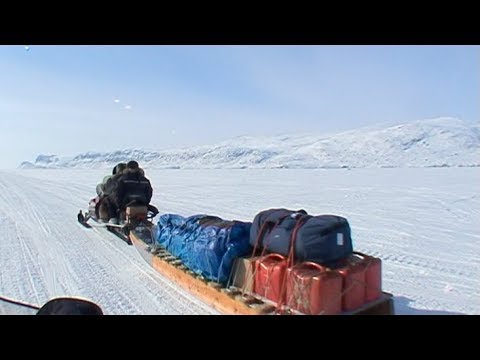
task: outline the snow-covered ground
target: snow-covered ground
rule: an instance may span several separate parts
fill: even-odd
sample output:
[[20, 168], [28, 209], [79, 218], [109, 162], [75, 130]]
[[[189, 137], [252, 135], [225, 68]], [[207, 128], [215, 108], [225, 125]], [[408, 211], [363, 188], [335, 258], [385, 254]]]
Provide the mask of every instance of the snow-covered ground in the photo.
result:
[[[333, 213], [347, 217], [350, 221], [355, 249], [383, 259], [383, 288], [395, 295], [395, 309], [398, 314], [480, 314], [480, 177], [480, 168], [315, 169], [175, 170], [154, 170], [147, 167], [146, 172], [154, 188], [153, 203], [163, 212], [185, 215], [205, 213], [231, 219], [251, 221], [258, 211], [273, 207], [302, 208], [313, 214]], [[0, 171], [0, 259], [2, 267], [0, 274], [0, 295], [39, 305], [56, 296], [81, 296], [97, 302], [107, 314], [217, 314], [214, 310], [203, 304], [150, 268], [135, 250], [111, 234], [101, 235], [95, 230], [86, 230], [75, 221], [78, 209], [86, 209], [88, 200], [94, 195], [96, 183], [106, 174], [106, 170], [36, 170]], [[0, 313], [8, 312], [11, 307], [0, 301]]]

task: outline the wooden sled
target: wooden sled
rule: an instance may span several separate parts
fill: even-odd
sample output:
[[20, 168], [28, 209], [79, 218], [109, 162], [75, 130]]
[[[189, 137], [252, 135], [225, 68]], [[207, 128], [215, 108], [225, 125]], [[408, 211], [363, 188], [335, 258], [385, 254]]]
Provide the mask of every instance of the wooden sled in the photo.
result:
[[[167, 250], [157, 250], [153, 253], [150, 252], [150, 244], [152, 244], [151, 233], [150, 229], [143, 228], [130, 231], [130, 239], [141, 255], [153, 268], [166, 277], [178, 284], [193, 295], [223, 314], [232, 315], [261, 315], [276, 314], [276, 306], [267, 300], [247, 294], [242, 294], [241, 289], [231, 286], [227, 288], [216, 282], [209, 281], [189, 270], [183, 265], [181, 260], [171, 255]], [[362, 306], [354, 311], [341, 313], [340, 315], [394, 315], [394, 310], [393, 295], [383, 291], [381, 297], [373, 301]]]

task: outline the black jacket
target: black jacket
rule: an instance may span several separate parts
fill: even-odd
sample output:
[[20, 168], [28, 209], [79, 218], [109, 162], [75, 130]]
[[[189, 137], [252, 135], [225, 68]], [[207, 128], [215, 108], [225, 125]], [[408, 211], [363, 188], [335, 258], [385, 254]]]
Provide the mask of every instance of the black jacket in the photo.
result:
[[140, 169], [127, 169], [117, 178], [112, 178], [111, 190], [110, 194], [113, 201], [115, 202], [119, 209], [123, 209], [128, 204], [134, 200], [137, 204], [148, 205], [150, 202], [152, 197], [153, 191], [150, 181], [143, 175], [143, 171]]

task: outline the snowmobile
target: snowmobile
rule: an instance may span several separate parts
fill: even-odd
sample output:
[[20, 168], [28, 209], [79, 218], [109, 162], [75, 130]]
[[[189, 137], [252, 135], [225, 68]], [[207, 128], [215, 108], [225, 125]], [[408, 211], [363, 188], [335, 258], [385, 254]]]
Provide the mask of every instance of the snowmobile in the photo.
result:
[[90, 200], [88, 210], [83, 213], [81, 209], [77, 215], [77, 219], [80, 224], [87, 228], [98, 227], [103, 227], [124, 241], [129, 245], [133, 244], [130, 238], [130, 233], [133, 229], [143, 238], [148, 242], [151, 237], [151, 235], [153, 224], [152, 220], [160, 211], [154, 206], [150, 204], [146, 205], [139, 203], [136, 199], [132, 199], [119, 213], [119, 219], [118, 224], [109, 222], [107, 223], [100, 221], [98, 214], [98, 210], [100, 199], [98, 196]]

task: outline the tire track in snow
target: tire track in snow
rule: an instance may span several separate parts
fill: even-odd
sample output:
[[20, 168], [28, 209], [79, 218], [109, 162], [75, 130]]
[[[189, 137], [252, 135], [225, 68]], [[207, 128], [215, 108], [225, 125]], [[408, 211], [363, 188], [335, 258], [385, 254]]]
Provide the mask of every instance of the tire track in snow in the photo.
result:
[[[480, 258], [478, 213], [480, 208], [478, 190], [472, 190], [477, 185], [478, 169], [392, 169], [358, 170], [352, 169], [348, 177], [338, 177], [339, 171], [176, 171], [146, 170], [154, 186], [153, 202], [163, 212], [176, 212], [180, 214], [209, 213], [223, 217], [250, 221], [259, 210], [274, 207], [304, 208], [311, 213], [335, 213], [346, 216], [351, 222], [356, 248], [383, 259], [385, 290], [414, 300], [415, 306], [472, 313], [480, 313], [480, 305], [478, 299]], [[152, 313], [159, 308], [162, 313], [176, 313], [185, 311], [183, 306], [172, 299], [169, 286], [160, 281], [147, 265], [119, 240], [101, 239], [96, 233], [80, 231], [73, 218], [80, 208], [85, 209], [89, 199], [95, 194], [95, 185], [108, 171], [84, 171], [61, 170], [47, 171], [17, 172], [17, 183], [5, 179], [7, 198], [14, 199], [16, 195], [8, 188], [15, 185], [21, 193], [24, 185], [35, 190], [48, 206], [61, 203], [58, 210], [48, 209], [45, 215], [54, 239], [61, 235], [70, 237], [70, 245], [64, 240], [55, 241], [55, 249], [66, 258], [64, 262], [66, 270], [57, 267], [57, 281], [64, 277], [68, 291], [80, 286], [85, 295], [94, 296], [92, 288], [101, 293], [103, 285], [115, 293], [115, 288], [108, 283], [122, 282], [127, 296], [135, 303], [142, 302], [141, 313]], [[19, 249], [0, 241], [2, 251], [20, 254]], [[107, 308], [113, 313], [120, 313], [120, 308], [105, 298]], [[14, 232], [8, 222], [3, 222], [10, 237]], [[60, 219], [65, 228], [59, 231], [55, 219]], [[70, 252], [77, 252], [85, 258], [74, 259]], [[33, 207], [41, 207], [32, 194]], [[8, 277], [1, 273], [2, 288]], [[88, 272], [92, 279], [83, 278], [82, 271]], [[104, 275], [100, 275], [98, 266], [104, 266]], [[44, 232], [37, 226], [28, 231]], [[38, 220], [31, 214], [31, 221], [34, 225]], [[35, 239], [35, 245], [47, 240], [43, 239]], [[85, 271], [89, 258], [92, 268]], [[117, 294], [109, 293], [117, 302]], [[26, 243], [32, 247], [27, 234]], [[65, 216], [73, 217], [65, 222]], [[111, 275], [114, 279], [102, 278]], [[0, 176], [0, 186], [4, 177]], [[199, 308], [198, 313], [206, 313]]]
[[[2, 227], [7, 231], [3, 235], [3, 239], [9, 246], [6, 250], [11, 254], [7, 255], [11, 267], [4, 266], [2, 270], [2, 274], [7, 274], [6, 276], [12, 284], [12, 288], [7, 293], [14, 296], [19, 296], [21, 300], [32, 302], [39, 304], [42, 303], [44, 288], [38, 269], [35, 265], [36, 257], [33, 255], [32, 250], [26, 243], [24, 237], [24, 232], [19, 226], [19, 219], [21, 219], [21, 213], [15, 211], [17, 205], [21, 203], [21, 199], [18, 194], [12, 191], [12, 187], [5, 183], [0, 178], [0, 191], [2, 203], [6, 204], [5, 211], [3, 210], [4, 222], [13, 225], [6, 227]], [[13, 193], [13, 196], [8, 196]]]
[[[29, 294], [24, 301], [32, 300], [32, 296], [40, 303], [55, 295], [82, 296], [92, 299], [101, 305], [106, 313], [123, 314], [163, 313], [168, 314], [209, 314], [217, 312], [156, 274], [154, 269], [146, 271], [149, 267], [136, 251], [111, 234], [112, 239], [80, 227], [75, 220], [79, 203], [85, 203], [92, 197], [90, 189], [83, 185], [76, 185], [74, 193], [82, 195], [77, 198], [70, 190], [69, 183], [62, 184], [56, 181], [43, 181], [18, 174], [3, 177], [0, 181], [0, 189], [4, 190], [0, 196], [10, 211], [8, 217], [18, 228], [18, 235], [23, 256], [23, 263], [17, 263], [16, 267], [27, 275], [27, 279], [21, 279], [15, 284], [2, 282], [2, 286], [23, 288], [20, 292]], [[66, 214], [71, 217], [66, 221]]]
[[[214, 313], [210, 307], [198, 300], [192, 305], [192, 299], [188, 299], [189, 295], [186, 293], [171, 281], [160, 274], [149, 266], [144, 270], [144, 260], [140, 259], [141, 266], [137, 262], [137, 258], [133, 259], [129, 258], [115, 246], [110, 242], [105, 242], [105, 246], [110, 246], [122, 257], [129, 261], [131, 265], [135, 267], [142, 273], [153, 281], [162, 285], [162, 289], [171, 296], [175, 301], [175, 306], [168, 304], [171, 307], [178, 310], [179, 306], [182, 313], [197, 313], [197, 307], [205, 308], [203, 310]], [[93, 229], [98, 232], [103, 236], [108, 235], [119, 241], [115, 236], [101, 229]]]
[[425, 273], [425, 270], [430, 270], [442, 273], [448, 276], [452, 276], [460, 278], [465, 278], [474, 279], [475, 274], [462, 268], [461, 264], [448, 264], [448, 261], [433, 261], [424, 257], [420, 257], [409, 254], [408, 255], [402, 254], [395, 254], [377, 251], [364, 251], [368, 254], [382, 259], [382, 261], [416, 268]]
[[[174, 313], [179, 311], [173, 311], [176, 308], [180, 307], [181, 313], [191, 313], [196, 310], [197, 310], [198, 306], [192, 306], [191, 299], [186, 300], [185, 296], [181, 297], [185, 300], [179, 300], [181, 299], [178, 295], [179, 289], [174, 284], [173, 287], [171, 282], [167, 288], [172, 289], [172, 291], [167, 291], [171, 297], [169, 298], [176, 302], [176, 306], [171, 308]], [[49, 197], [60, 197], [61, 191], [53, 193], [49, 192]], [[114, 242], [120, 243], [120, 246], [124, 246], [126, 245], [113, 235], [109, 234], [109, 235], [114, 237]], [[133, 310], [131, 306], [126, 306], [122, 309], [125, 310], [129, 313]], [[117, 298], [116, 304], [124, 304], [126, 303]], [[137, 270], [141, 268], [137, 266]], [[124, 255], [121, 251], [120, 254]], [[164, 277], [162, 281], [165, 281]], [[165, 286], [165, 283], [161, 284]], [[164, 290], [166, 288], [161, 288]], [[205, 308], [205, 305], [202, 307]], [[62, 200], [61, 198], [58, 200]]]

